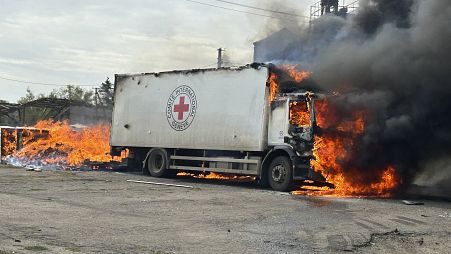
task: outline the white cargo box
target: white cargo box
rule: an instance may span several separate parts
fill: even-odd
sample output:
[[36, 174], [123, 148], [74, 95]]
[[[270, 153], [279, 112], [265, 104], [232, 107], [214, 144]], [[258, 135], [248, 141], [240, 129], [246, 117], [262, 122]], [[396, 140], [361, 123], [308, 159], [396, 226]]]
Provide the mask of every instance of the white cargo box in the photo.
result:
[[151, 147], [197, 149], [256, 151], [264, 151], [267, 147], [267, 112], [269, 108], [267, 82], [269, 71], [264, 65], [257, 68], [247, 67], [180, 71], [131, 75], [116, 75], [112, 126], [111, 135], [111, 146], [136, 147]]

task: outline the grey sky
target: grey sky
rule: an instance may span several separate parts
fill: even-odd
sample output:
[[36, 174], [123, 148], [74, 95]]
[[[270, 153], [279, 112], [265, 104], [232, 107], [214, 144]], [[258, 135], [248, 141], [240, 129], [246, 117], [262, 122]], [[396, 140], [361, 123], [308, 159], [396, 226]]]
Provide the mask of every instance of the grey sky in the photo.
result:
[[[216, 60], [216, 49], [224, 46], [229, 61], [236, 64], [251, 63], [253, 49], [252, 42], [261, 38], [270, 30], [275, 27], [276, 19], [250, 15], [179, 0], [160, 1], [156, 0], [108, 0], [103, 1], [85, 0], [0, 0], [0, 77], [46, 83], [90, 85], [98, 85], [108, 77], [112, 79], [115, 73], [145, 72], [213, 66]], [[291, 12], [301, 15], [308, 15], [309, 6], [316, 1], [306, 0], [287, 0], [283, 1], [261, 0], [230, 0], [239, 3]], [[38, 93], [45, 93], [59, 87], [23, 84], [0, 79], [0, 99], [14, 102], [24, 95], [27, 87]], [[212, 0], [198, 0], [202, 2], [267, 15], [273, 15], [265, 12], [227, 4]]]

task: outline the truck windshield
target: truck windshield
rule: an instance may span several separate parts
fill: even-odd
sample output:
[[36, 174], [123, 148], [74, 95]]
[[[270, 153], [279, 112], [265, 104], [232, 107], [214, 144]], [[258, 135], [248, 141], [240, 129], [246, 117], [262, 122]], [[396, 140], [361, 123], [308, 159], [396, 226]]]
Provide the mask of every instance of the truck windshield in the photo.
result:
[[308, 103], [305, 101], [294, 101], [290, 102], [290, 113], [289, 111], [290, 119], [290, 124], [292, 125], [305, 126], [310, 126], [310, 113]]

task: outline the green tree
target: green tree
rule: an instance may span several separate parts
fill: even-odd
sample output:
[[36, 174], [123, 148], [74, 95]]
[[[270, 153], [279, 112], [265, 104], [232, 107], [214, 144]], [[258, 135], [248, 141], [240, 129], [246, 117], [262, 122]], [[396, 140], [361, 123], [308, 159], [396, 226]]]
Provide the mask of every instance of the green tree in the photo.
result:
[[20, 98], [18, 101], [19, 104], [23, 104], [34, 100], [36, 99], [36, 95], [34, 94], [30, 88], [27, 88], [26, 93], [26, 95]]
[[[90, 105], [93, 105], [93, 92], [88, 90], [83, 89], [82, 87], [69, 85], [69, 86], [57, 89], [52, 90], [49, 94], [40, 94], [36, 95], [30, 88], [28, 88], [25, 96], [21, 97], [18, 101], [19, 104], [24, 104], [31, 101], [42, 98], [54, 98], [67, 99], [85, 102]], [[31, 125], [35, 124], [39, 120], [47, 119], [59, 113], [55, 109], [36, 107], [26, 107], [23, 112], [21, 122], [20, 124]]]
[[64, 87], [57, 90], [53, 90], [48, 96], [48, 97], [53, 98], [57, 98], [68, 99], [78, 101], [82, 101], [90, 105], [93, 105], [93, 91], [86, 90], [78, 86], [69, 85], [66, 87]]
[[110, 82], [109, 78], [107, 78], [100, 86], [98, 90], [98, 99], [100, 100], [100, 104], [106, 107], [111, 108], [113, 107], [113, 83]]
[[[51, 111], [52, 110], [47, 110], [43, 108], [31, 107], [25, 107], [22, 112], [21, 110], [22, 115], [23, 116], [20, 116], [21, 114], [17, 115], [17, 124], [31, 125], [35, 123], [37, 121], [41, 119], [46, 119], [45, 115], [50, 113]], [[43, 94], [34, 94], [32, 90], [28, 87], [26, 91], [26, 95], [22, 97], [18, 100], [18, 104], [25, 104], [32, 101], [38, 99], [43, 98], [46, 96]]]

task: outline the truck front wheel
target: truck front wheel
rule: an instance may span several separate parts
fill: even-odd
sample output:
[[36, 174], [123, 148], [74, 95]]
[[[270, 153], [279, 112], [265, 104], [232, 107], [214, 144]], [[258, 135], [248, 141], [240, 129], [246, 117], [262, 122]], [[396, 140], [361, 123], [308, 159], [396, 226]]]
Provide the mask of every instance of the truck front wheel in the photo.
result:
[[274, 158], [272, 162], [270, 163], [268, 173], [268, 177], [269, 183], [272, 189], [278, 191], [289, 191], [293, 190], [294, 186], [293, 181], [293, 172], [292, 163], [290, 159], [286, 156], [279, 156]]
[[156, 149], [150, 153], [147, 160], [148, 170], [151, 176], [156, 177], [163, 177], [167, 176], [169, 172], [168, 165], [168, 157], [166, 151], [162, 149]]

